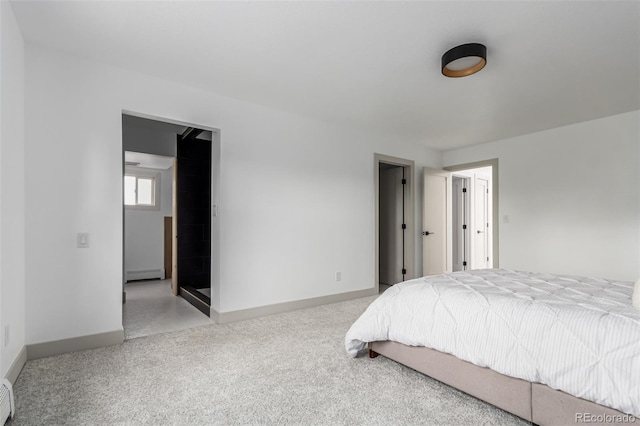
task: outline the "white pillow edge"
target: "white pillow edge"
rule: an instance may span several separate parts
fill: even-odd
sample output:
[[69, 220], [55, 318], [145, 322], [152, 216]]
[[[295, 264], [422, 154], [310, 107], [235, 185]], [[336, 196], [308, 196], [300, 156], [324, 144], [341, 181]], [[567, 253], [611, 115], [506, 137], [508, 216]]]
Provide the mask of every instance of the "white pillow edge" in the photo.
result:
[[632, 298], [632, 305], [636, 308], [640, 309], [640, 279], [638, 279], [635, 283]]

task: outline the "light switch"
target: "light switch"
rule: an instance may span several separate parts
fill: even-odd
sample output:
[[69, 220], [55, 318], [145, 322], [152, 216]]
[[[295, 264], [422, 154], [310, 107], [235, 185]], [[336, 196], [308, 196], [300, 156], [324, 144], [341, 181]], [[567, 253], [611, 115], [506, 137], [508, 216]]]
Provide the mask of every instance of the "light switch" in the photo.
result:
[[77, 236], [77, 247], [80, 248], [89, 248], [89, 234], [87, 233], [78, 233]]

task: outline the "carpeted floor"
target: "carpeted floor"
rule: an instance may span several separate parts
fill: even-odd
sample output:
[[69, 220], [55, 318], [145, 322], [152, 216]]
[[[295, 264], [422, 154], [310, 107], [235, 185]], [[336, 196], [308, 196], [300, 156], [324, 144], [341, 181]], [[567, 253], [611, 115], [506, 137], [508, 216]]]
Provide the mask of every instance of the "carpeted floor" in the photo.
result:
[[346, 330], [374, 298], [371, 297], [225, 325], [212, 325], [129, 340], [122, 345], [31, 361], [27, 363], [15, 386], [17, 415], [8, 425], [139, 425], [278, 424], [299, 425], [303, 424], [432, 425], [529, 424], [523, 420], [382, 357], [370, 359], [366, 356], [350, 359], [343, 348]]

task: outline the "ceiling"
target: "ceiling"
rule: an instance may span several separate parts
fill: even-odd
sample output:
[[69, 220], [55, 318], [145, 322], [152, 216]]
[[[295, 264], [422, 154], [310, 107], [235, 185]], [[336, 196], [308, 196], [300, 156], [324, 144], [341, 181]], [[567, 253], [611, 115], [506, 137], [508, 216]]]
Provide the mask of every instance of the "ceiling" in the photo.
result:
[[[405, 139], [438, 149], [452, 149], [640, 109], [640, 1], [537, 1], [309, 2], [222, 2], [202, 1], [140, 2], [118, 1], [102, 2], [12, 1], [14, 12], [27, 42], [173, 80], [235, 98], [381, 134], [393, 139]], [[469, 42], [482, 42], [488, 49], [487, 67], [477, 74], [461, 79], [444, 78], [440, 72], [440, 57], [450, 47]]]
[[127, 114], [123, 114], [122, 117], [123, 132], [124, 132], [133, 127], [141, 128], [144, 131], [152, 131], [155, 133], [160, 132], [170, 134], [172, 138], [173, 135], [182, 134], [188, 129], [188, 126], [139, 117]]
[[[124, 157], [125, 165], [131, 167], [149, 168], [150, 169], [166, 170], [173, 166], [173, 157], [162, 156], [153, 154], [128, 151], [124, 151]], [[126, 164], [128, 163], [135, 163], [133, 164]]]

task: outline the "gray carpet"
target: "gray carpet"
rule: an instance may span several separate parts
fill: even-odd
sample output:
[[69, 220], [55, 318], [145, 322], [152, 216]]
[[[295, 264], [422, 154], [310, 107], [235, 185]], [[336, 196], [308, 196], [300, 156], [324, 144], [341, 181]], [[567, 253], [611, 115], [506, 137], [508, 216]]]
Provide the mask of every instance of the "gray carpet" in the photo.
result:
[[432, 425], [529, 424], [523, 420], [382, 357], [371, 359], [364, 355], [354, 359], [348, 357], [344, 349], [344, 335], [352, 323], [373, 299], [372, 297], [226, 325], [211, 325], [130, 340], [121, 345], [27, 362], [15, 386], [17, 415], [8, 425], [130, 425], [287, 424], [294, 425], [305, 424]]

